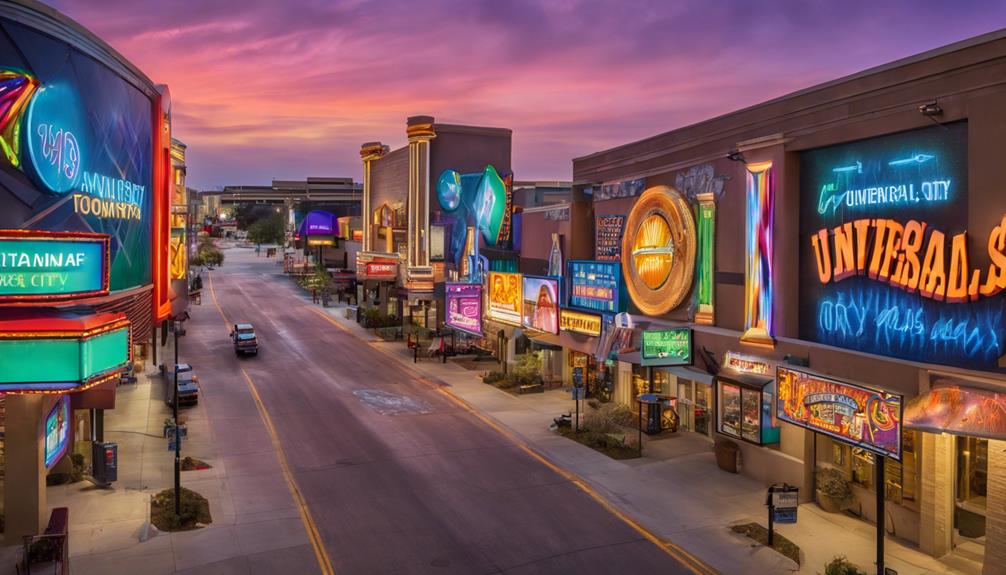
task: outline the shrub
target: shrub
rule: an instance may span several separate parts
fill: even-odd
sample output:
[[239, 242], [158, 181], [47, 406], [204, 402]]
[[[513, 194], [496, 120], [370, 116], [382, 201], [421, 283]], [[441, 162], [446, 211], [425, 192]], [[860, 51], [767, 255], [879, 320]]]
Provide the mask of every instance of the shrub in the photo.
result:
[[212, 522], [208, 502], [204, 497], [197, 493], [183, 487], [181, 489], [180, 514], [174, 515], [174, 490], [170, 488], [162, 491], [153, 497], [151, 504], [151, 521], [160, 531], [175, 531], [195, 528], [197, 523], [206, 524]]
[[849, 483], [841, 472], [835, 469], [827, 468], [816, 471], [816, 487], [823, 493], [841, 505], [847, 505], [852, 502], [853, 496]]
[[631, 426], [635, 418], [631, 409], [625, 405], [610, 403], [605, 404], [599, 404], [598, 408], [586, 412], [584, 416], [584, 425], [588, 430], [604, 433], [610, 433], [618, 430], [622, 427]]
[[856, 565], [847, 560], [845, 556], [841, 555], [835, 557], [825, 565], [825, 570], [824, 575], [867, 575], [867, 573]]

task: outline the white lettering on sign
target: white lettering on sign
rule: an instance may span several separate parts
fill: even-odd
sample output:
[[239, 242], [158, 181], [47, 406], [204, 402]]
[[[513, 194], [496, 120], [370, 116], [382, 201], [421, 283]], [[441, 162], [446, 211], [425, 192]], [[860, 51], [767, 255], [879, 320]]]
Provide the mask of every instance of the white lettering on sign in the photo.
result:
[[85, 265], [85, 253], [80, 252], [60, 253], [35, 253], [13, 252], [0, 252], [0, 268], [42, 268], [65, 267], [80, 267]]

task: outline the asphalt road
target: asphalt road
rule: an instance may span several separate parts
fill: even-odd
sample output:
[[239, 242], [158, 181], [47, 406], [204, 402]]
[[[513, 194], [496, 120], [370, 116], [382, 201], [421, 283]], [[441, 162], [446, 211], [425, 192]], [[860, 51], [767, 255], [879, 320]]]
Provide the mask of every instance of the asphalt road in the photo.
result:
[[[262, 349], [258, 357], [235, 358], [226, 327], [205, 283], [201, 307], [194, 305], [186, 343], [204, 389], [213, 386], [208, 418], [226, 420], [233, 429], [217, 430], [235, 450], [252, 439], [240, 429], [242, 421], [258, 423], [260, 415], [241, 370], [250, 376], [274, 424], [292, 474], [302, 493], [337, 574], [563, 574], [683, 574], [692, 572], [603, 507], [570, 482], [517, 447], [511, 441], [412, 376], [394, 360], [319, 316], [273, 259], [256, 258], [251, 249], [226, 249], [226, 264], [211, 273], [218, 302], [230, 322], [253, 322]], [[290, 497], [285, 485], [276, 485], [262, 497]]]

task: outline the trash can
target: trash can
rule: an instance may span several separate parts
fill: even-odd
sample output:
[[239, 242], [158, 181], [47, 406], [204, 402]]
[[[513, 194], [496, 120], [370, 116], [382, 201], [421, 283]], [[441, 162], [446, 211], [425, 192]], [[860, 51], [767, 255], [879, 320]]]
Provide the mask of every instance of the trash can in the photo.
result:
[[642, 430], [649, 435], [653, 435], [661, 433], [664, 429], [662, 422], [663, 411], [670, 408], [670, 402], [673, 398], [656, 394], [651, 393], [647, 394], [641, 394], [636, 398], [640, 403], [640, 407], [643, 419], [642, 426]]

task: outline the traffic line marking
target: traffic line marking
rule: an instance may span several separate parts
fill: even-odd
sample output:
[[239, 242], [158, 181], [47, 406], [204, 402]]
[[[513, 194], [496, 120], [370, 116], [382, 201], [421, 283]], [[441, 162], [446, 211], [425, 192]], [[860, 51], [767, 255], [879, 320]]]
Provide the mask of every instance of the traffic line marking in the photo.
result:
[[[555, 464], [511, 431], [495, 421], [442, 385], [412, 374], [413, 381], [432, 388], [443, 395], [450, 401], [475, 417], [502, 435], [523, 451], [577, 487], [606, 510], [687, 568], [696, 575], [719, 575], [718, 571], [678, 545], [663, 539], [616, 507], [578, 475]], [[314, 307], [308, 308], [349, 334], [352, 332], [328, 314]], [[383, 353], [390, 355], [385, 350], [378, 348]]]
[[[281, 470], [296, 504], [303, 524], [307, 533], [320, 568], [323, 575], [334, 575], [335, 571], [331, 560], [325, 548], [321, 537], [303, 494], [297, 485], [290, 468], [276, 429], [252, 379], [242, 367], [240, 370], [250, 390], [280, 464]], [[212, 278], [213, 273], [208, 273], [210, 291], [212, 299], [228, 330], [231, 324], [219, 303], [216, 296]]]

